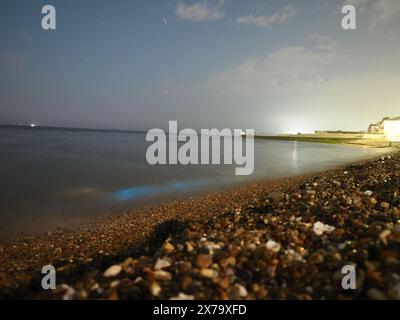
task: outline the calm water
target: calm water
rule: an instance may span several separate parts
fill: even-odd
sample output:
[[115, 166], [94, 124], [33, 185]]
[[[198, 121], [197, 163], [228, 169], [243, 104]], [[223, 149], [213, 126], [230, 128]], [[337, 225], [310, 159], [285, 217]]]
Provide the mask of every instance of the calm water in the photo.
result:
[[107, 212], [146, 203], [152, 203], [168, 198], [182, 197], [203, 190], [219, 188], [224, 186], [256, 179], [271, 178], [300, 174], [329, 168], [358, 159], [369, 157], [383, 151], [368, 148], [322, 144], [270, 141], [255, 141], [255, 170], [252, 176], [242, 177], [234, 176], [234, 166], [229, 165], [189, 166], [174, 165], [160, 166], [151, 166], [146, 163], [145, 154], [148, 144], [143, 133], [84, 131], [53, 129], [0, 127], [0, 236], [18, 233], [42, 231], [58, 227], [64, 227]]

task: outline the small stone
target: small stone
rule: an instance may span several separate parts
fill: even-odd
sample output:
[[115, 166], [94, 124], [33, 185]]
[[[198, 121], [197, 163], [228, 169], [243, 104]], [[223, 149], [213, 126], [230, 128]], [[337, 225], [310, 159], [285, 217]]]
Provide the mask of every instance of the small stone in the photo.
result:
[[371, 190], [367, 190], [367, 192], [366, 190], [364, 194], [367, 196], [372, 196], [373, 192]]
[[170, 242], [166, 242], [164, 245], [164, 250], [168, 253], [172, 252], [176, 249], [175, 248]]
[[158, 270], [154, 272], [155, 276], [156, 279], [159, 280], [165, 281], [173, 279], [172, 278], [172, 274], [168, 272], [162, 270]]
[[150, 283], [154, 282], [155, 280], [156, 282], [156, 276], [154, 271], [150, 268], [147, 267], [143, 269], [143, 271], [146, 275], [146, 280]]
[[219, 283], [220, 287], [224, 289], [227, 289], [229, 287], [230, 283], [230, 282], [228, 278], [224, 278], [220, 280]]
[[311, 286], [306, 286], [308, 287], [304, 287], [306, 288], [304, 289], [307, 293], [312, 294], [313, 294], [314, 290]]
[[212, 253], [216, 250], [222, 249], [220, 245], [215, 243], [211, 241], [206, 241], [204, 245], [209, 251], [211, 253]]
[[313, 229], [314, 233], [318, 235], [322, 235], [324, 233], [325, 227], [324, 229], [324, 224], [320, 222], [316, 222], [315, 224], [314, 222]]
[[389, 230], [384, 230], [384, 231], [380, 233], [379, 237], [382, 242], [386, 245], [387, 245], [387, 237], [389, 237], [391, 233], [391, 231]]
[[97, 291], [100, 287], [98, 283], [96, 283], [89, 289], [92, 291]]
[[193, 245], [189, 242], [186, 242], [186, 248], [187, 252], [191, 253], [194, 249]]
[[72, 300], [74, 298], [76, 291], [73, 287], [67, 286], [67, 289], [65, 293], [62, 298], [64, 300]]
[[382, 208], [386, 209], [386, 210], [390, 208], [390, 204], [386, 202], [382, 202], [381, 205]]
[[239, 284], [234, 285], [237, 287], [239, 291], [239, 295], [241, 298], [245, 298], [248, 294], [247, 289], [243, 286]]
[[335, 227], [327, 225], [325, 225], [326, 227], [325, 231], [329, 234], [333, 232], [335, 229]]
[[152, 295], [157, 297], [161, 293], [161, 289], [162, 290], [160, 286], [157, 282], [153, 282], [150, 286], [150, 291]]
[[270, 264], [268, 268], [267, 267], [267, 272], [270, 277], [273, 278], [277, 275], [276, 274], [277, 268], [279, 264], [279, 260], [275, 259], [273, 259]]
[[211, 269], [203, 268], [205, 269], [201, 269], [200, 274], [202, 276], [206, 278], [210, 278], [210, 279], [214, 278], [218, 276], [218, 273], [215, 271]]
[[399, 216], [400, 215], [400, 211], [397, 207], [393, 207], [392, 211], [394, 216]]
[[279, 252], [281, 248], [281, 245], [278, 243], [272, 240], [270, 240], [266, 243], [266, 247], [269, 251], [270, 250], [274, 252]]
[[80, 290], [77, 295], [77, 299], [82, 300], [84, 300], [88, 298], [88, 293], [84, 290]]
[[327, 233], [332, 233], [335, 229], [335, 227], [331, 226], [330, 226], [319, 221], [315, 223], [314, 222], [313, 229], [314, 233], [318, 235], [321, 235], [326, 232]]
[[212, 263], [212, 256], [208, 254], [201, 254], [197, 256], [196, 261], [196, 266], [202, 269], [204, 268], [208, 268]]
[[134, 281], [135, 284], [137, 284], [143, 281], [143, 278], [139, 276], [140, 277], [137, 277]]
[[275, 192], [270, 192], [268, 195], [268, 199], [274, 203], [275, 204], [276, 204], [284, 200], [285, 196], [286, 195], [282, 192], [278, 192], [274, 191]]
[[122, 270], [122, 267], [119, 265], [115, 265], [110, 267], [104, 272], [104, 276], [107, 277], [114, 277], [118, 275]]
[[154, 267], [155, 270], [160, 270], [164, 268], [170, 267], [171, 265], [171, 264], [167, 259], [163, 258], [162, 259], [158, 259]]
[[180, 292], [177, 296], [170, 298], [170, 300], [194, 300], [194, 296], [192, 295], [188, 295], [184, 293]]
[[126, 270], [127, 269], [133, 264], [134, 260], [130, 257], [126, 259], [121, 265], [122, 269]]
[[370, 202], [372, 205], [376, 205], [377, 201], [376, 199], [372, 197], [370, 200]]
[[236, 261], [235, 257], [229, 256], [231, 257], [229, 257], [221, 264], [225, 267], [234, 266], [236, 265]]

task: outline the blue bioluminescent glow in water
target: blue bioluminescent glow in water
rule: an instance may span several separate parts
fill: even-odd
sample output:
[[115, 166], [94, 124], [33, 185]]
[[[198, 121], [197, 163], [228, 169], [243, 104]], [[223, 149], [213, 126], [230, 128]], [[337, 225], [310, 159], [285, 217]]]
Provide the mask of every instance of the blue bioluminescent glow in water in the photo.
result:
[[208, 185], [210, 183], [210, 179], [198, 179], [200, 180], [188, 181], [174, 181], [164, 186], [134, 186], [120, 189], [112, 193], [112, 195], [116, 200], [121, 201], [130, 201], [139, 199], [145, 197], [147, 197], [158, 194], [166, 194], [183, 190], [192, 189], [196, 189], [200, 187]]
[[162, 188], [154, 186], [136, 186], [134, 187], [124, 188], [113, 193], [113, 195], [117, 200], [122, 201], [134, 200], [144, 196], [149, 196], [158, 193], [162, 190]]

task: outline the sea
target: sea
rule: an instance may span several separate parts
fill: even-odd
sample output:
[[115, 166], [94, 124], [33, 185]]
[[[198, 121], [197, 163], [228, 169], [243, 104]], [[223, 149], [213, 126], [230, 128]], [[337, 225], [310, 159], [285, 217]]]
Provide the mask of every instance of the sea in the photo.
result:
[[0, 237], [44, 232], [59, 228], [66, 228], [109, 213], [135, 207], [158, 203], [169, 200], [186, 198], [204, 192], [211, 192], [239, 184], [255, 181], [293, 176], [324, 170], [355, 161], [379, 155], [384, 150], [358, 146], [302, 142], [263, 140], [254, 140], [254, 173], [248, 176], [235, 176], [236, 165], [149, 165], [146, 160], [146, 150], [152, 142], [146, 142], [146, 132], [34, 127], [18, 126], [0, 126]]

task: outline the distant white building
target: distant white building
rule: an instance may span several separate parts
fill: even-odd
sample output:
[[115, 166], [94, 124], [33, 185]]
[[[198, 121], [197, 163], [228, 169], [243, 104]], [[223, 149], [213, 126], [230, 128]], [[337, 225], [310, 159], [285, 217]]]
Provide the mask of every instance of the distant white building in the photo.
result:
[[383, 130], [386, 137], [389, 141], [396, 141], [400, 142], [400, 117], [398, 120], [392, 119], [394, 120], [385, 120], [383, 124]]
[[371, 124], [368, 129], [368, 133], [373, 134], [384, 134], [389, 141], [400, 141], [400, 117], [393, 118], [385, 117], [380, 121], [375, 124]]

